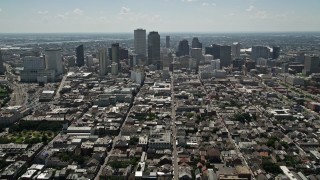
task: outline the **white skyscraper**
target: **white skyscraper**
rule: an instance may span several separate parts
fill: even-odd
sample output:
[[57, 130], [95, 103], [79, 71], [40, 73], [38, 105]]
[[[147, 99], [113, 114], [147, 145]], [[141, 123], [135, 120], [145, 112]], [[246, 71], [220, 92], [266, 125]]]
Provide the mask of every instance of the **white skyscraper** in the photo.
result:
[[220, 59], [215, 59], [217, 60], [211, 60], [211, 66], [213, 69], [214, 70], [220, 69], [221, 67], [220, 63]]
[[61, 49], [47, 49], [45, 52], [45, 59], [46, 69], [49, 70], [55, 70], [57, 76], [63, 73], [63, 67], [62, 62]]
[[111, 74], [114, 75], [118, 75], [119, 69], [118, 71], [119, 67], [118, 69], [118, 63], [112, 63], [111, 66]]
[[241, 44], [237, 42], [236, 42], [232, 44], [231, 49], [232, 58], [239, 58], [240, 56]]
[[92, 55], [88, 55], [86, 58], [87, 67], [90, 67], [94, 65], [93, 58], [93, 56]]
[[99, 52], [99, 75], [102, 76], [107, 74], [107, 63], [108, 59], [107, 54], [107, 49], [103, 48], [105, 49], [100, 49]]
[[45, 69], [45, 65], [44, 58], [42, 57], [27, 56], [23, 58], [22, 57], [24, 70], [43, 70]]
[[134, 45], [135, 53], [138, 55], [142, 56], [146, 56], [146, 30], [144, 29], [137, 29], [135, 30], [134, 31]]
[[268, 59], [270, 55], [270, 49], [268, 47], [264, 46], [252, 46], [251, 58], [252, 60], [256, 60], [258, 58], [263, 58]]
[[192, 48], [190, 52], [192, 58], [193, 58], [199, 61], [203, 60], [202, 49], [200, 48]]

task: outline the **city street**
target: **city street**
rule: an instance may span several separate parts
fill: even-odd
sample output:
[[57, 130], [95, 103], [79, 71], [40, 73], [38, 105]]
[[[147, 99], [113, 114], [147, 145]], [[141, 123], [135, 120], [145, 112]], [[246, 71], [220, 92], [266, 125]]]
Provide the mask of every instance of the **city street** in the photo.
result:
[[175, 103], [174, 90], [174, 73], [172, 70], [171, 79], [171, 101], [172, 111], [171, 115], [172, 123], [172, 133], [173, 141], [172, 139], [173, 150], [172, 154], [173, 158], [174, 180], [178, 180], [179, 178], [179, 174], [178, 167], [179, 169], [178, 162], [178, 158], [176, 142], [176, 136], [177, 132], [175, 123], [176, 117]]

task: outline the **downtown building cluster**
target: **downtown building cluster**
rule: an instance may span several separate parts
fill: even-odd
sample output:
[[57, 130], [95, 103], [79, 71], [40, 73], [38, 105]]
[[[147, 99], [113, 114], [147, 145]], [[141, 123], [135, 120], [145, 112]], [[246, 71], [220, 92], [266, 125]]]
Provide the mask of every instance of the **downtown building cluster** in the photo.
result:
[[185, 37], [170, 35], [161, 36], [158, 32], [152, 31], [148, 33], [143, 29], [136, 29], [127, 40], [108, 40], [101, 42], [93, 39], [89, 42], [73, 42], [60, 45], [52, 44], [31, 45], [18, 49], [1, 49], [1, 63], [5, 79], [1, 80], [1, 85], [12, 89], [9, 102], [0, 111], [0, 125], [9, 129], [0, 132], [0, 157], [1, 165], [0, 178], [5, 179], [178, 179], [216, 179], [221, 180], [236, 179], [241, 180], [262, 179], [319, 179], [319, 133], [319, 115], [320, 107], [318, 93], [320, 88], [319, 49], [312, 43], [308, 46], [309, 41], [303, 42], [306, 49], [299, 49], [300, 45], [285, 45], [264, 40], [266, 45], [254, 44], [245, 39], [239, 43], [228, 41], [231, 37], [220, 40], [193, 36]]

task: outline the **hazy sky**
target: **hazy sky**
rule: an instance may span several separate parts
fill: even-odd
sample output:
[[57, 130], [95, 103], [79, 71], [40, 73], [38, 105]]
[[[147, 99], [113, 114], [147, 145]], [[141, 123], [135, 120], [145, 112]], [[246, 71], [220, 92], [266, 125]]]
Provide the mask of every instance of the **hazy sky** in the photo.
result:
[[320, 31], [320, 0], [0, 0], [0, 32], [111, 32], [131, 32], [137, 28], [144, 28], [148, 31], [154, 30], [162, 32], [237, 32], [258, 31], [262, 32], [271, 31]]

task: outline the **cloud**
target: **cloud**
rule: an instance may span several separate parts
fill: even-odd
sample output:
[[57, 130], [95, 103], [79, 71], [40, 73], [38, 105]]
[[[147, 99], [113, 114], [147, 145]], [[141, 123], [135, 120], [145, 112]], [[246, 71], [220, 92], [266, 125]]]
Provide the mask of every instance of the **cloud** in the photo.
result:
[[80, 15], [84, 14], [83, 13], [83, 10], [82, 10], [78, 8], [77, 8], [73, 10], [73, 14]]
[[61, 19], [65, 19], [66, 17], [66, 16], [62, 14], [58, 14], [56, 17], [56, 18]]
[[180, 0], [183, 2], [195, 2], [199, 0], [197, 0]]
[[250, 12], [256, 9], [255, 8], [253, 5], [251, 5], [245, 10], [249, 12]]
[[255, 17], [257, 18], [264, 19], [268, 17], [268, 15], [266, 11], [258, 11], [255, 13]]
[[202, 6], [216, 6], [216, 3], [213, 3], [209, 4], [208, 2], [204, 2], [203, 1]]
[[46, 9], [45, 11], [38, 11], [37, 13], [41, 15], [45, 15], [49, 13]]
[[149, 20], [151, 23], [155, 23], [163, 21], [162, 20], [160, 15], [157, 14], [152, 16], [151, 17]]
[[0, 7], [0, 12], [1, 14], [2, 10]]
[[226, 16], [231, 17], [235, 16], [235, 13], [230, 13]]
[[262, 19], [268, 18], [268, 13], [266, 11], [262, 10], [259, 9], [252, 5], [251, 5], [245, 10], [248, 12], [252, 13], [252, 14], [251, 18], [255, 18]]
[[203, 1], [202, 6], [208, 6], [210, 5], [206, 2], [204, 2]]
[[121, 15], [125, 15], [129, 13], [130, 12], [130, 8], [126, 7], [121, 7], [120, 14]]

